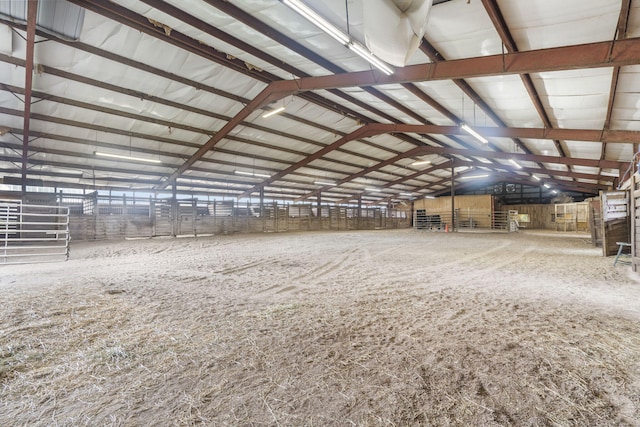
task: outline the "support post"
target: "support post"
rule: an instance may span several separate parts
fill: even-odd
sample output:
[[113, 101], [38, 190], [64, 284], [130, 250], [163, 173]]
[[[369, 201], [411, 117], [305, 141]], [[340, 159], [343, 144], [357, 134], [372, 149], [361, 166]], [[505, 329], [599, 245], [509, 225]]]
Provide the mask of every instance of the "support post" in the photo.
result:
[[260, 209], [260, 217], [262, 224], [262, 228], [263, 232], [266, 232], [266, 221], [265, 217], [264, 200], [264, 187], [260, 187], [259, 197]]
[[173, 180], [172, 185], [171, 211], [172, 214], [171, 223], [172, 232], [171, 233], [172, 237], [176, 237], [177, 233], [178, 225], [178, 214], [177, 191], [177, 187], [176, 182], [177, 181]]
[[317, 209], [316, 207], [317, 212], [318, 230], [321, 230], [322, 228], [322, 224], [321, 205], [321, 192], [318, 192], [317, 197]]
[[362, 196], [360, 195], [358, 195], [358, 209], [357, 218], [356, 229], [361, 229], [362, 215]]
[[453, 233], [456, 229], [455, 218], [455, 164], [452, 160], [451, 173], [451, 230]]

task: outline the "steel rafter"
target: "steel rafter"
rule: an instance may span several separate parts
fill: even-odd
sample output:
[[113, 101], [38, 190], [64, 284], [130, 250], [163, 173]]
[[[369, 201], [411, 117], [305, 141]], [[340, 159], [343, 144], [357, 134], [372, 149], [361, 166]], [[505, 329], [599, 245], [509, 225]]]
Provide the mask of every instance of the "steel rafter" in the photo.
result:
[[[509, 53], [514, 53], [519, 51], [515, 42], [511, 34], [504, 18], [495, 0], [481, 0], [493, 24], [500, 36], [503, 43]], [[553, 127], [541, 101], [539, 94], [529, 74], [525, 73], [520, 75], [522, 81], [537, 112], [545, 127], [549, 128]], [[559, 140], [553, 140], [555, 146], [560, 156], [566, 156], [566, 153]]]
[[[607, 111], [603, 128], [603, 132], [609, 131], [617, 89], [618, 82], [620, 71], [620, 66], [615, 66], [613, 69], [612, 78], [607, 106]], [[629, 15], [631, 4], [631, 0], [622, 0], [615, 38], [617, 40], [622, 40], [626, 38]], [[607, 143], [603, 141], [601, 153], [601, 159], [605, 159]], [[634, 146], [634, 148], [634, 154], [636, 151]], [[622, 178], [622, 170], [621, 174], [620, 178]]]

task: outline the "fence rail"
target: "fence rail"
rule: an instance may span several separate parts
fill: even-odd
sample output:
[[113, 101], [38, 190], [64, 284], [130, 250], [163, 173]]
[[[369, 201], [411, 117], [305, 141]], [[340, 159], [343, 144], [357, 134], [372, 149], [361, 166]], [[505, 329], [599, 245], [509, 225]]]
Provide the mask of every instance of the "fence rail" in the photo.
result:
[[14, 200], [0, 200], [0, 264], [18, 264], [50, 261], [58, 259], [67, 261], [69, 254], [69, 243], [70, 239], [69, 222], [69, 207], [27, 204]]
[[456, 231], [479, 229], [490, 230], [509, 231], [510, 227], [508, 212], [504, 211], [466, 210], [456, 209], [452, 218], [451, 211], [428, 211], [423, 209], [419, 209], [414, 212], [413, 225], [415, 229], [420, 230], [443, 231]]
[[[262, 203], [204, 198], [166, 198], [100, 194], [96, 193], [78, 194], [65, 194], [61, 193], [29, 193], [21, 199], [26, 203], [58, 206], [68, 208], [70, 237], [75, 240], [97, 240], [167, 236], [246, 233], [336, 230], [362, 230], [411, 227], [411, 210], [386, 207], [325, 205], [319, 206], [315, 203], [287, 203], [272, 201]], [[31, 216], [28, 221], [44, 221]]]

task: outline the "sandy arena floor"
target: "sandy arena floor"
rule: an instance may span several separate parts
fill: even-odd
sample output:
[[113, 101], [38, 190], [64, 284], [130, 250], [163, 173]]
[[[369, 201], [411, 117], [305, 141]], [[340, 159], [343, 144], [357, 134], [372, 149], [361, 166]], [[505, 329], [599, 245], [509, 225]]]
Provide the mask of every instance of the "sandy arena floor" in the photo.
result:
[[73, 243], [71, 259], [65, 263], [0, 267], [0, 425], [35, 426], [231, 425], [260, 426], [311, 425], [552, 426], [640, 426], [640, 276], [602, 256], [584, 234], [527, 231], [515, 234], [465, 233], [449, 234], [403, 230], [385, 231], [223, 236], [199, 238]]

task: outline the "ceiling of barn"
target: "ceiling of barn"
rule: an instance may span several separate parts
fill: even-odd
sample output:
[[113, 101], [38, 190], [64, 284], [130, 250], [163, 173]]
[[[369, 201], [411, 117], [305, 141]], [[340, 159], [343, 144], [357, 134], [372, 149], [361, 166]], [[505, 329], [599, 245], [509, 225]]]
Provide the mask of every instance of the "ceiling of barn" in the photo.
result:
[[[0, 173], [5, 184], [160, 192], [173, 189], [180, 193], [243, 198], [258, 197], [302, 201], [319, 196], [326, 202], [347, 203], [360, 198], [364, 204], [450, 193], [453, 173], [456, 193], [498, 181], [538, 185], [545, 191], [574, 191], [593, 194], [616, 185], [633, 163], [640, 139], [640, 4], [626, 0], [530, 0], [524, 3], [505, 0], [463, 0], [435, 1], [429, 12], [426, 29], [415, 52], [405, 56], [391, 28], [405, 21], [391, 0], [304, 0], [321, 16], [362, 45], [385, 49], [406, 62], [387, 76], [279, 0], [92, 0], [11, 2], [0, 0]], [[486, 145], [463, 130], [466, 123], [489, 141]], [[282, 107], [284, 111], [264, 119], [263, 114]]]

